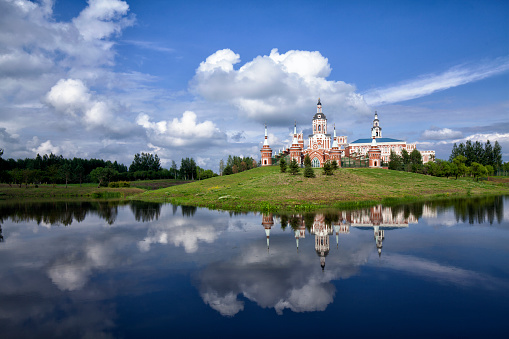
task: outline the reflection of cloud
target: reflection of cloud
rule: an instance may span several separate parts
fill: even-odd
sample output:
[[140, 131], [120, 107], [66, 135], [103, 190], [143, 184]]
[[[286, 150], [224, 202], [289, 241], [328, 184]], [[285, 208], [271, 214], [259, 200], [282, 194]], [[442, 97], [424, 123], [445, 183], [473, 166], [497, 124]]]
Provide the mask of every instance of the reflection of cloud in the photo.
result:
[[442, 265], [438, 263], [423, 259], [411, 256], [399, 255], [385, 255], [383, 260], [387, 263], [386, 267], [389, 268], [403, 271], [417, 275], [443, 283], [447, 283], [465, 287], [483, 287], [489, 289], [507, 289], [509, 285], [507, 281], [502, 280], [486, 275], [453, 266]]
[[186, 253], [193, 253], [197, 251], [199, 242], [213, 243], [218, 237], [220, 233], [218, 226], [210, 225], [203, 225], [202, 221], [196, 218], [174, 217], [164, 222], [152, 223], [148, 231], [148, 235], [143, 240], [138, 242], [138, 248], [143, 252], [149, 251], [151, 244], [166, 244], [170, 243], [178, 247], [183, 246]]
[[233, 316], [244, 309], [244, 302], [237, 300], [237, 295], [232, 292], [228, 293], [222, 297], [215, 292], [207, 292], [202, 294], [202, 297], [205, 303], [215, 310], [221, 314], [225, 316]]
[[273, 308], [278, 314], [282, 314], [284, 309], [289, 309], [295, 312], [323, 311], [333, 302], [336, 291], [335, 286], [329, 282], [334, 280], [347, 278], [357, 273], [358, 266], [362, 265], [372, 250], [371, 243], [351, 251], [341, 247], [336, 254], [342, 259], [322, 273], [318, 258], [313, 251], [296, 255], [292, 242], [286, 246], [280, 244], [276, 250], [271, 248], [271, 254], [267, 256], [266, 249], [262, 246], [250, 246], [245, 248], [242, 253], [229, 261], [217, 263], [208, 266], [200, 275], [200, 293], [204, 302], [224, 316], [233, 316], [244, 309], [242, 301], [237, 299], [238, 294], [256, 303], [263, 308]]
[[75, 290], [80, 289], [84, 286], [89, 275], [90, 271], [88, 267], [81, 267], [71, 264], [67, 264], [65, 265], [59, 265], [52, 267], [48, 270], [48, 274], [52, 281], [62, 290], [67, 290], [71, 291]]
[[318, 311], [324, 311], [331, 302], [332, 304], [335, 293], [335, 288], [330, 284], [324, 284], [314, 280], [312, 280], [300, 288], [291, 290], [287, 299], [285, 300], [280, 300], [274, 307], [277, 313], [281, 315], [283, 310], [288, 308], [295, 312]]
[[72, 291], [81, 289], [87, 282], [94, 269], [108, 266], [112, 264], [112, 259], [115, 255], [112, 251], [111, 247], [105, 244], [98, 243], [94, 243], [85, 246], [74, 253], [66, 255], [64, 259], [60, 259], [48, 269], [47, 273], [52, 281], [59, 289], [64, 290]]

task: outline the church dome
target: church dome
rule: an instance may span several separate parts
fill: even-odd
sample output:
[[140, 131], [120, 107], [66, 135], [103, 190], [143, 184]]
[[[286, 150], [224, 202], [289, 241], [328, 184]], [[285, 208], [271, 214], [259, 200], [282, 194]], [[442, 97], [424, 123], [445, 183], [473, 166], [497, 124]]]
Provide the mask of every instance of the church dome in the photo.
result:
[[313, 120], [321, 119], [325, 119], [326, 121], [326, 117], [325, 114], [324, 114], [320, 112], [321, 113], [316, 113], [313, 118]]

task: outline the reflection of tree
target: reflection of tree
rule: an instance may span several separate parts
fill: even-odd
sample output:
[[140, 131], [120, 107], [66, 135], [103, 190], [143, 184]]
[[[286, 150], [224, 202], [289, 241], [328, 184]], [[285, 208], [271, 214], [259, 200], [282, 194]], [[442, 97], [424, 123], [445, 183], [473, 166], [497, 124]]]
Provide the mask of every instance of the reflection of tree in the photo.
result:
[[420, 202], [418, 203], [413, 203], [402, 205], [393, 206], [391, 207], [393, 218], [397, 218], [403, 211], [403, 215], [404, 219], [407, 219], [414, 215], [415, 219], [419, 219], [422, 217], [425, 203]]
[[288, 216], [286, 214], [282, 214], [280, 217], [281, 224], [281, 228], [283, 231], [287, 228], [288, 224]]
[[197, 210], [197, 207], [195, 206], [181, 206], [182, 215], [186, 217], [193, 217]]
[[105, 220], [110, 225], [114, 223], [118, 214], [118, 205], [132, 204], [131, 209], [137, 220], [147, 221], [152, 220], [160, 215], [160, 204], [152, 203], [129, 202], [113, 201], [82, 201], [80, 202], [55, 202], [25, 203], [21, 202], [0, 204], [0, 215], [4, 218], [9, 218], [15, 223], [34, 221], [38, 224], [59, 225], [70, 226], [74, 221], [79, 222], [85, 220], [87, 214], [94, 214]]
[[310, 232], [313, 226], [315, 218], [315, 214], [313, 213], [307, 213], [305, 214], [304, 215], [304, 221], [306, 229]]
[[439, 209], [453, 208], [457, 223], [460, 220], [465, 223], [467, 222], [471, 224], [477, 223], [480, 224], [487, 222], [492, 225], [496, 218], [498, 224], [500, 224], [503, 219], [503, 212], [504, 208], [503, 204], [504, 196], [487, 196], [485, 197], [477, 197], [461, 199], [451, 199], [435, 201], [429, 203], [429, 206]]
[[158, 219], [160, 215], [161, 211], [161, 204], [150, 202], [133, 201], [130, 205], [130, 208], [134, 215], [137, 221], [146, 222]]
[[2, 233], [2, 228], [0, 224], [0, 242], [3, 242], [4, 240]]

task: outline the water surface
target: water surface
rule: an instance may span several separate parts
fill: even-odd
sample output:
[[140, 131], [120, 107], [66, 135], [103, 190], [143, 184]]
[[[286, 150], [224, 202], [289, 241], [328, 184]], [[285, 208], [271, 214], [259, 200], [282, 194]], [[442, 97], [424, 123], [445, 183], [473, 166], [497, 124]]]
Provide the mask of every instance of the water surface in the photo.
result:
[[387, 207], [381, 206], [355, 211], [337, 211], [305, 215], [239, 214], [187, 207], [134, 202], [121, 205], [109, 202], [26, 204], [0, 204], [0, 326], [2, 338], [45, 337], [120, 337], [298, 337], [313, 336], [382, 337], [509, 337], [509, 289], [509, 198], [493, 197]]

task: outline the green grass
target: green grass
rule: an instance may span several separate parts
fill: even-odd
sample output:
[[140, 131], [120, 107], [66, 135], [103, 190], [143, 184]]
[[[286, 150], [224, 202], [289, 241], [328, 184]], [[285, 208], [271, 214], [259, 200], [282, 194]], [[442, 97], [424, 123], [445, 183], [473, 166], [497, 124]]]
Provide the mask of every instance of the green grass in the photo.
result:
[[30, 200], [72, 198], [86, 199], [90, 198], [94, 199], [101, 198], [123, 198], [143, 192], [144, 190], [137, 188], [109, 188], [105, 187], [97, 188], [97, 184], [81, 184], [81, 188], [79, 184], [70, 184], [66, 189], [65, 185], [49, 185], [43, 184], [36, 187], [33, 185], [18, 187], [20, 186], [14, 185], [10, 186], [6, 184], [0, 184], [0, 199], [15, 200]]
[[315, 169], [316, 178], [305, 178], [301, 175], [280, 174], [278, 166], [256, 168], [248, 171], [228, 176], [211, 178], [203, 181], [146, 192], [133, 197], [133, 199], [149, 201], [170, 202], [175, 204], [199, 206], [226, 210], [289, 211], [308, 211], [326, 208], [362, 207], [382, 202], [399, 202], [473, 195], [498, 194], [509, 194], [509, 185], [486, 181], [475, 182], [470, 178], [451, 179], [434, 177], [411, 173], [368, 168], [346, 169], [339, 169], [330, 177], [323, 176], [321, 169]]

